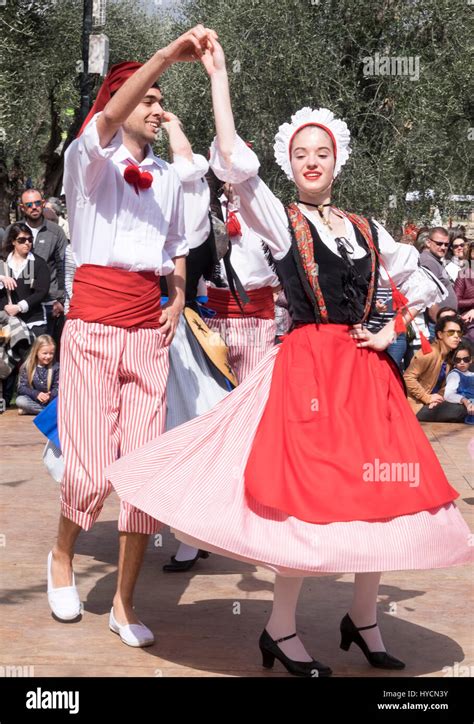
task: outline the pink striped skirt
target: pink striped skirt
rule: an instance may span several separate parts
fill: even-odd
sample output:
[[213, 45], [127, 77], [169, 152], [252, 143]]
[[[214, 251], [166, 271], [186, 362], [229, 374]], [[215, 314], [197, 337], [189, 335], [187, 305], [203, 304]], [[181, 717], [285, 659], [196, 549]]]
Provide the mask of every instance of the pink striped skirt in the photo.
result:
[[179, 539], [192, 545], [229, 557], [267, 567], [281, 574], [310, 576], [328, 573], [363, 572], [439, 568], [462, 564], [472, 560], [469, 530], [454, 502], [430, 510], [378, 520], [338, 522], [319, 524], [305, 522], [254, 501], [250, 509], [247, 499], [244, 478], [246, 465], [255, 435], [269, 396], [273, 367], [280, 348], [276, 346], [268, 353], [244, 382], [210, 411], [170, 431], [106, 468], [106, 476], [122, 499], [171, 527]]

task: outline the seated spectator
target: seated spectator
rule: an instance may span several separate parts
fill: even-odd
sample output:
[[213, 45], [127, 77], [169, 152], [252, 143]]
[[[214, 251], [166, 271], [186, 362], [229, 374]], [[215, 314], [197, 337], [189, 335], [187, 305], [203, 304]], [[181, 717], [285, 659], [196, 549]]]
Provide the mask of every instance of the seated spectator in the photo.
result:
[[43, 308], [41, 303], [48, 295], [50, 280], [50, 273], [47, 263], [40, 257], [32, 253], [33, 238], [30, 228], [24, 223], [19, 222], [10, 226], [3, 246], [3, 262], [0, 267], [3, 272], [0, 276], [0, 307], [10, 316], [18, 316], [36, 336], [46, 332], [46, 320]]
[[461, 342], [452, 355], [453, 370], [447, 376], [444, 394], [444, 399], [448, 402], [464, 406], [466, 415], [470, 415], [474, 414], [474, 372], [470, 371], [470, 367], [472, 359], [472, 352], [470, 346], [464, 342]]
[[432, 344], [432, 350], [429, 354], [417, 353], [412, 360], [404, 375], [408, 393], [408, 401], [420, 421], [433, 422], [463, 422], [466, 415], [466, 410], [459, 405], [444, 400], [443, 394], [449, 369], [449, 359], [451, 354], [458, 346], [463, 333], [463, 327], [462, 320], [458, 317], [444, 315], [435, 325], [435, 340]]
[[18, 395], [16, 399], [16, 404], [18, 408], [18, 414], [26, 414], [35, 415], [42, 411], [52, 399], [58, 395], [59, 371], [59, 364], [54, 362], [56, 347], [54, 340], [48, 335], [44, 334], [39, 336], [33, 344], [28, 356], [20, 370], [18, 389]]

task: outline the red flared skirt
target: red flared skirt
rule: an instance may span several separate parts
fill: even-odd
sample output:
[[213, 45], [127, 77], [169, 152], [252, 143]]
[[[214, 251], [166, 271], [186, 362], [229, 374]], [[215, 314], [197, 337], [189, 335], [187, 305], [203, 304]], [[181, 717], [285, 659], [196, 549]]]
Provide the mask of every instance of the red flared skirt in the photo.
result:
[[346, 325], [322, 324], [303, 326], [293, 331], [284, 341], [275, 362], [269, 397], [255, 435], [245, 470], [245, 488], [249, 506], [259, 503], [311, 523], [326, 523], [349, 521], [371, 521], [429, 510], [454, 500], [459, 496], [450, 485], [418, 421], [406, 401], [403, 383], [395, 364], [386, 353], [357, 347]]

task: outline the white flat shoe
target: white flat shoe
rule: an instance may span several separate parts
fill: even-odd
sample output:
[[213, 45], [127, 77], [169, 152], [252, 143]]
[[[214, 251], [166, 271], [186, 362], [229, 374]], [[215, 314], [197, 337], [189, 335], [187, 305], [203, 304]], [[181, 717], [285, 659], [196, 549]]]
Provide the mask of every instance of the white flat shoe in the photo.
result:
[[75, 620], [82, 612], [82, 606], [77, 589], [75, 585], [75, 578], [73, 572], [72, 579], [72, 586], [54, 588], [52, 584], [51, 566], [52, 560], [52, 552], [48, 554], [47, 573], [47, 577], [48, 585], [47, 589], [48, 597], [48, 601], [51, 609], [56, 618], [65, 621]]
[[109, 626], [110, 630], [119, 635], [123, 643], [133, 647], [144, 647], [152, 645], [155, 640], [154, 636], [151, 630], [142, 623], [121, 625], [115, 619], [112, 606], [109, 618]]

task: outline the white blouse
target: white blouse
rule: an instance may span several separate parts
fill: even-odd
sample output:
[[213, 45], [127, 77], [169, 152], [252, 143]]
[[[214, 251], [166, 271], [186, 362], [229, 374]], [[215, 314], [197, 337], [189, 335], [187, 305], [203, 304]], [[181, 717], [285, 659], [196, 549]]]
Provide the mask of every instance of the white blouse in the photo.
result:
[[[263, 238], [269, 247], [275, 260], [282, 259], [288, 252], [291, 246], [291, 238], [288, 219], [283, 204], [258, 176], [259, 162], [255, 154], [237, 134], [230, 166], [226, 164], [220, 152], [215, 138], [211, 147], [211, 166], [219, 179], [231, 182], [240, 206], [240, 211], [245, 221], [259, 237]], [[374, 222], [378, 231], [379, 247], [380, 255], [394, 283], [408, 299], [409, 304], [423, 309], [439, 302], [447, 296], [447, 291], [441, 283], [435, 281], [419, 264], [419, 254], [414, 246], [397, 243], [379, 222]], [[318, 215], [300, 209], [315, 226], [323, 241], [333, 253], [340, 255], [336, 243], [327, 226], [322, 223]], [[368, 253], [357, 242], [353, 226], [345, 217], [346, 235], [354, 250], [351, 257], [359, 258]], [[390, 283], [384, 269], [380, 266], [379, 283], [381, 287], [389, 287]]]
[[72, 249], [78, 266], [85, 264], [117, 267], [129, 271], [155, 271], [163, 275], [171, 273], [175, 267], [172, 258], [188, 254], [183, 207], [183, 191], [175, 168], [153, 154], [151, 147], [139, 166], [153, 175], [153, 185], [136, 193], [134, 186], [123, 180], [124, 171], [131, 159], [137, 163], [122, 142], [122, 128], [117, 132], [106, 148], [101, 147], [96, 126], [98, 113], [91, 120], [81, 136], [70, 145], [65, 155], [64, 187], [66, 195]]

